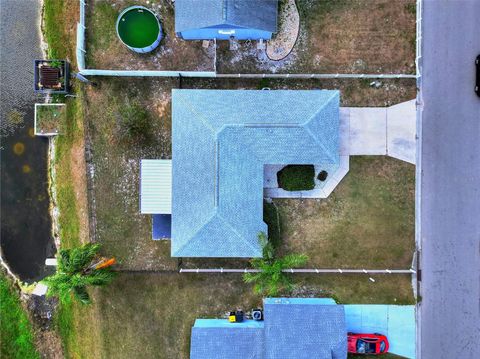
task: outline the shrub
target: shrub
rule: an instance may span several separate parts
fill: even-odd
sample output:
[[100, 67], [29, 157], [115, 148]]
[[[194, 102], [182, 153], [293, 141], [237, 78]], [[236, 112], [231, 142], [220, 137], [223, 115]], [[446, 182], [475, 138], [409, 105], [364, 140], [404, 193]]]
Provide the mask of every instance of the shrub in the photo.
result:
[[280, 245], [281, 237], [281, 225], [277, 208], [276, 208], [275, 204], [264, 201], [263, 214], [263, 221], [267, 224], [268, 228], [268, 239], [276, 249]]
[[293, 191], [312, 190], [315, 186], [314, 178], [315, 174], [314, 165], [289, 165], [280, 170], [277, 174], [277, 178], [280, 189], [281, 188], [288, 191]]
[[139, 144], [150, 141], [152, 136], [152, 123], [148, 111], [143, 107], [136, 103], [132, 104], [127, 104], [127, 106], [121, 109], [117, 115], [117, 123], [119, 135], [121, 139], [128, 143], [135, 144]]

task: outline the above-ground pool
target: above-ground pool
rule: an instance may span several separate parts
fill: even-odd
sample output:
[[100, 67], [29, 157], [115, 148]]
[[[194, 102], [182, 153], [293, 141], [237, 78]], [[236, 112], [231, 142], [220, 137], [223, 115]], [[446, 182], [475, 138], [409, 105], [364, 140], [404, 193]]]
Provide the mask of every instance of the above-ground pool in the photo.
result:
[[162, 35], [161, 26], [155, 14], [150, 10], [142, 6], [132, 6], [122, 11], [118, 18], [116, 25], [117, 34], [122, 42], [130, 49], [135, 52], [144, 53], [151, 51], [159, 45]]

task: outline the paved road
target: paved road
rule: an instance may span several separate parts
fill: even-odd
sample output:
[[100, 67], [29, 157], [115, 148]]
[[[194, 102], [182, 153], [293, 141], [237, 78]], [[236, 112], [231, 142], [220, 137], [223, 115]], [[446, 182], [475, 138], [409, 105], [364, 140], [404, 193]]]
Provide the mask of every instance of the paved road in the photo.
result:
[[48, 210], [49, 204], [47, 189], [47, 159], [48, 139], [33, 136], [34, 104], [38, 98], [33, 91], [33, 59], [41, 58], [39, 22], [41, 8], [39, 0], [0, 0], [0, 113], [1, 125], [0, 129], [1, 195], [1, 233], [0, 237], [2, 252], [12, 270], [24, 280], [35, 280], [43, 277], [47, 270], [44, 265], [45, 257], [53, 255], [54, 249], [51, 234], [51, 223]]
[[421, 190], [420, 223], [421, 267], [422, 271], [419, 339], [421, 347], [419, 352], [422, 359], [480, 359], [480, 100], [473, 92], [475, 71], [473, 61], [480, 52], [480, 0], [439, 1], [425, 0], [423, 12], [423, 64], [421, 92], [423, 98], [421, 175], [419, 179]]

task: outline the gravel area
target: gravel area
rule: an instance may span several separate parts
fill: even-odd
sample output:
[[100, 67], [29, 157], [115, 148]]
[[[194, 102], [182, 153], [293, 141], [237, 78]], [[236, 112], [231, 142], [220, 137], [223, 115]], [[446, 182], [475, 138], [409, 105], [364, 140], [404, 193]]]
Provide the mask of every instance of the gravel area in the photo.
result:
[[297, 7], [294, 0], [286, 0], [281, 6], [279, 18], [279, 24], [278, 33], [274, 36], [272, 40], [268, 41], [266, 52], [269, 59], [277, 61], [286, 57], [292, 50], [298, 37], [300, 25], [300, 18]]

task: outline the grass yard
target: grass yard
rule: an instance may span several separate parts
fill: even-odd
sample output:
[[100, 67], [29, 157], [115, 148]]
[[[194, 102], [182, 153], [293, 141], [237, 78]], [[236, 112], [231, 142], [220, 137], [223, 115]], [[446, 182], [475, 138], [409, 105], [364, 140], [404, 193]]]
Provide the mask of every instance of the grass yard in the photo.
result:
[[[152, 241], [150, 216], [139, 214], [139, 160], [143, 158], [171, 158], [171, 88], [179, 87], [179, 81], [171, 79], [110, 79], [97, 79], [99, 86], [85, 90], [84, 117], [88, 122], [86, 134], [91, 145], [94, 185], [96, 239], [103, 245], [104, 252], [116, 256], [121, 270], [167, 270], [161, 273], [122, 273], [110, 286], [93, 291], [94, 306], [82, 307], [75, 304], [63, 307], [57, 323], [64, 340], [67, 357], [80, 358], [100, 357], [133, 358], [188, 358], [191, 327], [196, 317], [220, 317], [228, 310], [238, 307], [248, 309], [261, 303], [261, 298], [253, 294], [252, 287], [243, 283], [240, 275], [197, 275], [176, 273], [178, 262], [170, 257], [170, 245], [168, 241]], [[305, 246], [312, 243], [307, 237], [302, 243], [290, 228], [301, 225], [300, 216], [304, 216], [306, 227], [310, 227], [316, 217], [313, 212], [325, 213], [328, 204], [345, 216], [355, 214], [362, 205], [352, 205], [348, 212], [346, 201], [357, 200], [375, 202], [374, 188], [368, 188], [368, 193], [362, 194], [362, 187], [383, 185], [387, 194], [382, 200], [389, 204], [388, 190], [405, 180], [406, 184], [393, 195], [403, 195], [398, 200], [408, 202], [403, 191], [409, 187], [413, 166], [380, 157], [376, 159], [354, 158], [351, 165], [351, 172], [337, 191], [335, 201], [326, 200], [324, 205], [299, 201], [295, 206], [287, 201], [274, 201], [280, 211], [283, 228], [283, 248], [290, 250], [308, 250]], [[300, 275], [295, 277], [300, 284], [292, 295], [317, 297], [330, 296], [342, 303], [391, 303], [404, 304], [413, 302], [410, 276], [375, 276], [376, 282], [372, 284], [365, 275]], [[146, 128], [150, 134], [145, 141], [130, 141], [121, 130], [122, 116], [133, 105], [145, 109], [151, 125]], [[213, 88], [254, 88], [265, 87], [263, 81], [216, 81], [183, 79], [182, 87]], [[218, 260], [184, 260], [181, 267], [245, 267], [246, 261]], [[357, 105], [369, 105], [375, 100], [368, 96], [355, 97], [347, 93], [342, 100]], [[396, 259], [387, 254], [379, 259], [386, 262], [398, 260], [408, 266], [411, 254]], [[303, 88], [325, 87], [325, 82], [308, 82], [294, 85]], [[395, 90], [386, 94], [389, 101], [408, 99], [409, 90], [402, 95], [394, 96]], [[286, 216], [290, 215], [290, 208], [298, 211], [298, 219], [293, 218], [289, 226], [285, 228]], [[268, 86], [281, 88], [287, 85], [282, 82], [271, 82]], [[366, 85], [366, 91], [384, 91]], [[405, 247], [407, 252], [414, 239]], [[351, 259], [367, 260], [359, 256]], [[265, 217], [272, 219], [271, 211]], [[312, 252], [312, 258], [321, 258]], [[401, 172], [409, 176], [397, 176]]]
[[410, 267], [415, 246], [414, 239], [414, 208], [415, 166], [389, 157], [354, 157], [350, 157], [350, 171], [328, 199], [274, 200], [280, 212], [282, 231], [282, 253], [290, 252], [307, 253], [310, 257], [309, 266], [319, 268], [343, 268], [406, 269]]
[[[116, 256], [122, 269], [136, 270], [145, 269], [160, 269], [177, 270], [177, 260], [170, 257], [170, 242], [151, 241], [151, 216], [139, 214], [139, 163], [142, 158], [171, 158], [171, 89], [179, 86], [178, 80], [170, 79], [98, 79], [99, 87], [87, 89], [85, 104], [85, 116], [88, 121], [88, 130], [93, 156], [96, 238], [103, 245], [106, 253]], [[151, 124], [147, 141], [127, 141], [120, 136], [124, 133], [119, 124], [123, 111], [133, 106], [139, 106], [147, 111]], [[261, 88], [266, 84], [272, 88], [286, 88], [286, 83], [282, 81], [272, 81], [252, 80], [248, 81], [226, 80], [222, 81], [182, 79], [182, 88]], [[396, 79], [392, 84], [386, 81], [385, 88], [390, 90], [375, 89], [357, 80], [353, 86], [363, 86], [366, 93], [383, 92], [389, 101], [411, 99], [414, 95], [414, 82], [412, 88], [408, 86], [404, 93], [395, 90], [389, 86], [400, 86]], [[246, 260], [183, 259], [183, 267], [216, 266], [246, 266]], [[356, 97], [361, 90], [344, 93], [341, 100], [351, 105], [373, 105], [371, 98], [366, 95]], [[336, 85], [331, 82], [307, 81], [293, 84], [293, 88], [332, 88]]]
[[315, 79], [303, 80], [288, 79], [288, 80], [264, 78], [260, 80], [244, 79], [216, 79], [182, 78], [182, 88], [227, 89], [261, 89], [265, 88], [276, 89], [304, 90], [311, 89], [324, 89], [339, 90], [341, 94], [340, 98], [341, 106], [364, 107], [371, 106], [380, 107], [389, 106], [416, 98], [416, 83], [415, 79], [381, 79], [379, 88], [369, 85], [374, 81], [366, 79], [335, 79], [319, 80]]
[[[177, 270], [177, 261], [170, 258], [170, 241], [152, 241], [151, 236], [151, 216], [139, 214], [139, 172], [140, 160], [144, 158], [171, 158], [170, 117], [170, 90], [178, 82], [170, 79], [147, 80], [139, 79], [109, 79], [99, 81], [99, 88], [92, 88], [87, 91], [87, 102], [86, 119], [88, 119], [88, 133], [93, 155], [94, 191], [95, 202], [96, 240], [103, 245], [103, 251], [117, 258], [120, 268], [133, 270], [146, 269], [162, 269]], [[143, 108], [146, 112], [148, 126], [144, 129], [146, 137], [139, 141], [134, 138], [125, 138], [121, 123], [124, 113], [133, 107]]]
[[279, 61], [271, 61], [264, 52], [256, 50], [256, 43], [240, 42], [239, 50], [231, 51], [227, 41], [218, 42], [217, 55], [217, 72], [222, 73], [366, 73], [415, 73], [415, 61], [416, 17], [415, 0], [297, 0], [296, 2], [300, 17], [300, 33], [292, 52], [285, 58]]
[[10, 281], [2, 269], [0, 272], [0, 321], [0, 357], [11, 359], [39, 359], [40, 356], [35, 347], [35, 340], [32, 326], [29, 320], [28, 315], [21, 303], [19, 298], [19, 294]]
[[[205, 275], [166, 273], [153, 274], [135, 274], [123, 273], [112, 284], [94, 292], [95, 307], [81, 307], [73, 313], [81, 319], [70, 332], [71, 357], [97, 358], [172, 358], [187, 359], [189, 356], [190, 332], [196, 318], [221, 318], [231, 309], [241, 308], [248, 310], [261, 305], [261, 298], [253, 293], [250, 286], [243, 283], [240, 275]], [[363, 276], [340, 277], [336, 276], [312, 276], [298, 276], [301, 285], [294, 295], [319, 297], [332, 296], [343, 303], [404, 303], [409, 302], [407, 293], [400, 293], [396, 287], [404, 288], [403, 283], [409, 282], [408, 276], [382, 282], [382, 277], [374, 285]], [[387, 294], [396, 292], [396, 296]]]
[[[176, 37], [174, 29], [174, 8], [172, 2], [167, 0], [138, 1], [132, 0], [95, 0], [89, 2], [87, 8], [86, 29], [86, 62], [88, 68], [103, 69], [144, 70], [173, 70], [196, 71], [214, 71], [215, 49], [212, 42], [208, 49], [202, 48], [202, 41], [184, 41]], [[158, 48], [147, 54], [137, 54], [127, 48], [118, 38], [116, 31], [116, 20], [122, 10], [133, 5], [142, 5], [156, 12], [159, 18], [163, 33], [163, 37]]]

